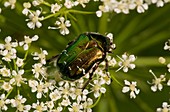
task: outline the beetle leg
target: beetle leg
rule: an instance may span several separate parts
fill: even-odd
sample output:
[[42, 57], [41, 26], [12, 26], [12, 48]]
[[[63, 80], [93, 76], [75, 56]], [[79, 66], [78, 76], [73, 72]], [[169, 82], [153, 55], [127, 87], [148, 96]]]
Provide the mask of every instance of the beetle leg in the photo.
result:
[[66, 48], [72, 44], [73, 42], [74, 44], [74, 40], [72, 41], [71, 41], [67, 44]]
[[84, 85], [83, 84], [82, 91], [83, 91], [92, 79], [94, 72], [98, 67], [99, 63], [97, 63], [97, 65], [96, 63], [92, 69], [92, 72], [89, 73], [89, 78]]
[[105, 59], [105, 63], [106, 63], [105, 67], [105, 71], [108, 72], [108, 66], [109, 68], [108, 61], [109, 60]]
[[[106, 63], [105, 67], [106, 75], [110, 78], [109, 74], [108, 73], [108, 67], [109, 69], [108, 61], [109, 60], [105, 59], [105, 63]], [[112, 83], [112, 78], [111, 81]]]

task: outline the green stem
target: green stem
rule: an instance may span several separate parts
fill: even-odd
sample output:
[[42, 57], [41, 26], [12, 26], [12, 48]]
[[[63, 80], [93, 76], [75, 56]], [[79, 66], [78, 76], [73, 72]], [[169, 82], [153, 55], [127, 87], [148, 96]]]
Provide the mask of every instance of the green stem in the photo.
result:
[[13, 69], [10, 62], [8, 62], [9, 67], [12, 72]]
[[13, 87], [7, 94], [5, 98], [9, 98], [8, 97], [11, 93], [13, 89]]
[[100, 100], [102, 95], [102, 93], [100, 93], [100, 95], [97, 100], [93, 105], [89, 106], [89, 108], [92, 108], [96, 106]]
[[[28, 55], [29, 50], [27, 50], [24, 57], [24, 61], [25, 61]], [[29, 45], [29, 47], [30, 47], [30, 46]]]
[[123, 86], [112, 74], [111, 76], [112, 81], [113, 80], [121, 86]]
[[[137, 67], [151, 66], [165, 66], [165, 65], [158, 62], [158, 58], [160, 57], [137, 57], [136, 61], [134, 62]], [[170, 61], [170, 57], [163, 57], [166, 59], [166, 63], [169, 63]]]
[[17, 88], [17, 93], [19, 96], [20, 93], [20, 91], [17, 86], [16, 90]]
[[68, 16], [70, 16], [70, 18], [71, 18], [75, 21], [77, 21], [77, 19], [69, 13], [68, 12]]
[[0, 80], [0, 83], [4, 82], [4, 80]]
[[52, 7], [50, 6], [52, 5], [47, 2], [44, 1], [41, 3], [47, 6]]
[[95, 12], [82, 11], [78, 10], [68, 10], [67, 12], [71, 13], [84, 14], [95, 14]]
[[14, 70], [17, 70], [16, 62], [14, 58], [13, 60], [14, 66]]
[[32, 72], [31, 68], [30, 70], [25, 70], [25, 73]]
[[[80, 14], [95, 14], [95, 12], [79, 11], [80, 10], [70, 10], [62, 9], [64, 10], [60, 10], [59, 12], [52, 14], [49, 15], [42, 19], [44, 20], [49, 19], [49, 18], [58, 16], [64, 14], [75, 13]], [[72, 14], [70, 14], [70, 15], [71, 15]]]
[[61, 14], [59, 13], [53, 13], [55, 14], [51, 14], [47, 16], [44, 18], [42, 18], [44, 19], [40, 21], [42, 21], [48, 19], [52, 17], [59, 16]]

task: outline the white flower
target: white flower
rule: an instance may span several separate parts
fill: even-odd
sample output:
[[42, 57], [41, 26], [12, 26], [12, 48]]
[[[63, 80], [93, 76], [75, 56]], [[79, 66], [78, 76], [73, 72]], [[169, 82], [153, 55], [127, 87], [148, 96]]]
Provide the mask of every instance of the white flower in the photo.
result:
[[111, 83], [110, 72], [108, 72], [103, 76], [101, 78], [101, 82], [102, 80], [104, 85], [105, 84], [110, 85]]
[[51, 110], [54, 108], [54, 102], [52, 101], [47, 101], [46, 104], [50, 111]]
[[148, 83], [154, 85], [150, 87], [152, 88], [151, 89], [154, 93], [155, 91], [156, 93], [157, 89], [161, 91], [163, 89], [163, 85], [161, 83], [165, 81], [166, 81], [165, 75], [160, 75], [160, 78], [155, 77], [157, 76], [151, 71], [153, 70], [149, 70], [149, 71], [154, 77], [154, 78], [151, 83], [148, 82]]
[[170, 78], [167, 83], [167, 86], [170, 86]]
[[12, 73], [13, 78], [10, 80], [10, 84], [16, 85], [20, 87], [22, 82], [23, 84], [27, 79], [22, 77], [23, 73], [24, 75], [24, 70], [23, 69], [18, 71], [13, 70]]
[[163, 57], [159, 57], [159, 60], [158, 58], [159, 63], [164, 64], [166, 63], [166, 59]]
[[108, 11], [112, 12], [116, 7], [119, 2], [115, 0], [102, 0], [103, 4], [104, 5], [100, 5], [99, 8], [102, 12], [110, 12]]
[[35, 60], [39, 60], [39, 58], [42, 64], [46, 64], [46, 55], [48, 55], [48, 52], [45, 50], [40, 49], [41, 51], [40, 55], [38, 52], [36, 52], [32, 55], [36, 57], [32, 58]]
[[8, 92], [9, 91], [12, 89], [13, 89], [13, 88], [9, 82], [4, 82], [2, 86], [0, 87], [3, 89]]
[[8, 0], [8, 2], [6, 2], [5, 1], [4, 6], [7, 7], [11, 6], [11, 9], [14, 9], [15, 7], [16, 0]]
[[14, 107], [16, 107], [18, 111], [29, 112], [29, 111], [31, 108], [31, 106], [29, 105], [24, 105], [24, 103], [25, 103], [27, 99], [25, 98], [22, 97], [24, 96], [18, 95], [14, 98], [16, 99], [11, 99], [10, 103], [11, 101], [11, 106]]
[[148, 8], [148, 4], [146, 3], [142, 3], [145, 1], [141, 0], [136, 0], [135, 3], [136, 1], [137, 12], [140, 13], [144, 13], [146, 9], [147, 11]]
[[65, 83], [62, 81], [59, 82], [60, 87], [58, 89], [61, 91], [62, 97], [67, 98], [69, 98], [67, 97], [71, 95], [70, 90], [70, 86], [68, 81], [65, 82]]
[[44, 0], [35, 0], [31, 3], [35, 6], [39, 5], [44, 2]]
[[136, 98], [136, 95], [139, 94], [140, 90], [136, 88], [137, 84], [138, 83], [134, 81], [133, 80], [131, 84], [129, 81], [125, 80], [124, 81], [124, 82], [126, 86], [123, 87], [122, 92], [125, 93], [129, 92], [130, 90], [130, 98]]
[[5, 38], [5, 44], [0, 44], [0, 55], [4, 56], [1, 58], [6, 61], [11, 61], [11, 59], [15, 59], [16, 57], [16, 52], [17, 52], [15, 48], [16, 46], [17, 48], [18, 44], [17, 42], [11, 42], [12, 40], [13, 39], [9, 36]]
[[105, 84], [109, 85], [111, 82], [110, 73], [108, 72], [106, 72], [99, 67], [98, 66], [97, 71], [96, 69], [94, 74], [98, 74], [97, 75], [101, 77], [97, 80], [99, 80], [101, 84]]
[[69, 112], [84, 112], [80, 109], [83, 109], [83, 106], [78, 102], [73, 102], [73, 105], [72, 103], [71, 108], [68, 108]]
[[10, 60], [12, 59], [16, 59], [17, 55], [16, 57], [16, 51], [17, 53], [16, 49], [11, 49], [11, 51], [5, 50], [1, 52], [2, 56], [5, 56], [1, 58], [3, 59], [1, 60], [4, 60], [8, 62], [12, 61]]
[[166, 3], [170, 2], [170, 0], [164, 0], [165, 4]]
[[[113, 52], [111, 51], [116, 48], [116, 44], [113, 44], [113, 34], [111, 33], [109, 33], [106, 35], [110, 40], [111, 45], [109, 51]], [[113, 57], [112, 63], [115, 62], [114, 64], [116, 64], [117, 63], [115, 59]]]
[[[0, 7], [0, 12], [1, 14], [2, 10]], [[1, 33], [1, 28], [0, 31]]]
[[20, 47], [21, 46], [23, 46], [24, 50], [28, 50], [29, 49], [29, 45], [34, 41], [37, 41], [39, 37], [37, 36], [39, 35], [35, 35], [31, 38], [28, 36], [24, 36], [24, 39], [26, 40], [19, 42]]
[[67, 106], [71, 104], [70, 100], [67, 98], [66, 98], [62, 100], [61, 103], [62, 106]]
[[9, 51], [14, 47], [17, 47], [18, 45], [18, 43], [16, 42], [11, 42], [12, 40], [13, 39], [9, 36], [8, 35], [5, 39], [5, 44], [0, 44], [0, 49], [3, 49], [1, 50], [5, 49]]
[[1, 94], [0, 99], [0, 110], [2, 110], [7, 111], [8, 107], [5, 105], [8, 104], [11, 102], [7, 99], [6, 100], [5, 94]]
[[26, 24], [28, 25], [27, 26], [31, 29], [35, 29], [35, 27], [40, 28], [42, 26], [41, 22], [38, 21], [43, 19], [43, 17], [40, 18], [39, 15], [40, 17], [41, 11], [40, 10], [36, 10], [36, 11], [29, 14], [29, 19], [25, 20], [27, 21], [32, 20]]
[[50, 26], [47, 28], [52, 29], [60, 29], [60, 33], [63, 35], [65, 35], [69, 34], [69, 31], [67, 27], [70, 27], [71, 25], [69, 20], [66, 20], [66, 22], [64, 17], [59, 17], [59, 21], [56, 21], [55, 24], [59, 27], [50, 27]]
[[109, 38], [111, 43], [113, 43], [113, 34], [112, 33], [108, 33], [106, 36]]
[[162, 104], [162, 108], [157, 108], [156, 112], [170, 112], [170, 104], [169, 106], [167, 102], [163, 102]]
[[170, 62], [168, 65], [167, 63], [168, 71], [169, 73], [170, 71]]
[[16, 65], [19, 67], [20, 67], [24, 64], [23, 60], [24, 61], [23, 59], [17, 57]]
[[108, 61], [108, 65], [112, 67], [114, 67], [117, 63], [116, 59], [114, 57], [112, 58], [111, 56], [107, 55], [106, 58]]
[[33, 112], [40, 112], [47, 111], [47, 107], [44, 102], [40, 102], [38, 100], [37, 102], [32, 104], [32, 108], [35, 109]]
[[56, 3], [55, 4], [51, 4], [51, 12], [54, 13], [58, 12], [61, 8], [62, 7], [61, 3], [60, 5]]
[[[79, 102], [84, 99], [84, 97], [87, 95], [83, 94], [82, 93], [82, 89], [74, 88], [76, 87], [71, 87], [70, 90], [71, 91], [71, 95], [70, 95], [73, 100], [77, 99], [78, 102], [79, 100]], [[86, 90], [85, 88], [84, 92]]]
[[51, 90], [51, 91], [55, 89], [56, 83], [56, 81], [54, 80], [50, 80], [46, 82], [45, 81], [45, 86]]
[[43, 94], [48, 92], [48, 88], [45, 86], [44, 82], [40, 81], [39, 82], [35, 80], [29, 80], [29, 85], [32, 89], [31, 90], [32, 92], [36, 92], [37, 91], [36, 97], [39, 99], [40, 98], [42, 98], [42, 95], [45, 95]]
[[95, 84], [91, 84], [90, 82], [90, 85], [94, 86], [92, 87], [92, 91], [94, 91], [94, 94], [95, 98], [99, 97], [100, 95], [100, 93], [105, 93], [106, 91], [106, 90], [103, 86], [102, 88], [102, 83], [97, 80], [94, 80], [93, 83]]
[[124, 14], [128, 14], [129, 12], [129, 7], [127, 3], [123, 1], [119, 1], [121, 2], [116, 3], [116, 5], [114, 9], [114, 10], [116, 13], [120, 13], [123, 12]]
[[23, 4], [24, 8], [22, 12], [22, 13], [27, 16], [29, 12], [29, 8], [31, 7], [31, 3], [30, 2], [26, 2], [24, 3]]
[[101, 17], [102, 15], [102, 11], [98, 10], [100, 11], [96, 11], [96, 13], [97, 17]]
[[158, 0], [156, 6], [159, 7], [163, 7], [164, 5], [164, 1], [162, 0]]
[[74, 2], [70, 0], [65, 0], [64, 6], [69, 9], [73, 7], [74, 6]]
[[77, 2], [76, 0], [74, 4], [78, 5], [78, 4], [82, 5], [83, 9], [84, 8], [86, 7], [85, 3], [87, 3], [91, 0], [77, 0]]
[[93, 104], [93, 100], [91, 98], [87, 98], [85, 102], [82, 104], [85, 111], [86, 112], [92, 112], [92, 109], [89, 107]]
[[116, 72], [123, 68], [124, 73], [125, 72], [128, 72], [128, 68], [133, 69], [135, 68], [135, 64], [131, 63], [134, 62], [136, 59], [137, 58], [133, 55], [129, 55], [125, 53], [121, 56], [123, 57], [121, 59], [118, 55], [118, 57], [121, 61], [118, 62], [118, 64], [120, 67]]
[[162, 0], [151, 0], [151, 1], [154, 5], [155, 3], [157, 7], [163, 7], [164, 5], [164, 1]]
[[52, 101], [56, 101], [61, 98], [61, 92], [57, 89], [55, 89], [54, 92], [50, 92], [49, 97], [50, 97]]
[[58, 109], [54, 109], [49, 112], [62, 112], [63, 108], [60, 106], [58, 107], [56, 108]]
[[31, 67], [33, 67], [32, 71], [34, 75], [35, 73], [35, 76], [34, 77], [38, 79], [40, 75], [45, 79], [46, 77], [45, 78], [46, 74], [46, 69], [47, 68], [43, 67], [42, 63], [36, 63]]
[[4, 66], [4, 67], [0, 69], [0, 74], [5, 77], [10, 77], [11, 75], [10, 69], [9, 69]]
[[170, 50], [170, 40], [169, 38], [167, 42], [165, 42], [164, 49], [165, 50]]

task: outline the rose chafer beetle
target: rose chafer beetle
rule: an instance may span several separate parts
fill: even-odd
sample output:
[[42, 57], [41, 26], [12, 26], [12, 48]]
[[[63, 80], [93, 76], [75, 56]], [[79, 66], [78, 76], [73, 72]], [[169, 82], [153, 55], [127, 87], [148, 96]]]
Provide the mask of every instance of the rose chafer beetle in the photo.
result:
[[64, 50], [58, 55], [47, 61], [53, 61], [56, 67], [57, 73], [60, 74], [61, 78], [65, 80], [73, 81], [76, 80], [89, 73], [90, 76], [88, 81], [86, 83], [83, 88], [84, 89], [92, 78], [93, 74], [93, 73], [101, 62], [106, 61], [106, 72], [108, 68], [108, 62], [106, 58], [107, 53], [112, 52], [110, 51], [114, 48], [112, 42], [110, 38], [97, 33], [88, 32], [86, 33], [80, 34], [75, 40], [69, 43], [65, 50]]

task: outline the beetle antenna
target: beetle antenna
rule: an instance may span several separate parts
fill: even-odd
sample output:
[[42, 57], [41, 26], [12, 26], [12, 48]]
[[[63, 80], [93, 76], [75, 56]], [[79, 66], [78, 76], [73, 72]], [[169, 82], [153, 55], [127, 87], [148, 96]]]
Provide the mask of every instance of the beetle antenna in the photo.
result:
[[93, 73], [98, 67], [99, 63], [95, 64], [96, 65], [92, 68], [92, 72], [89, 74], [89, 78], [84, 85], [83, 84], [82, 91], [83, 91], [92, 79], [92, 78], [94, 74]]

